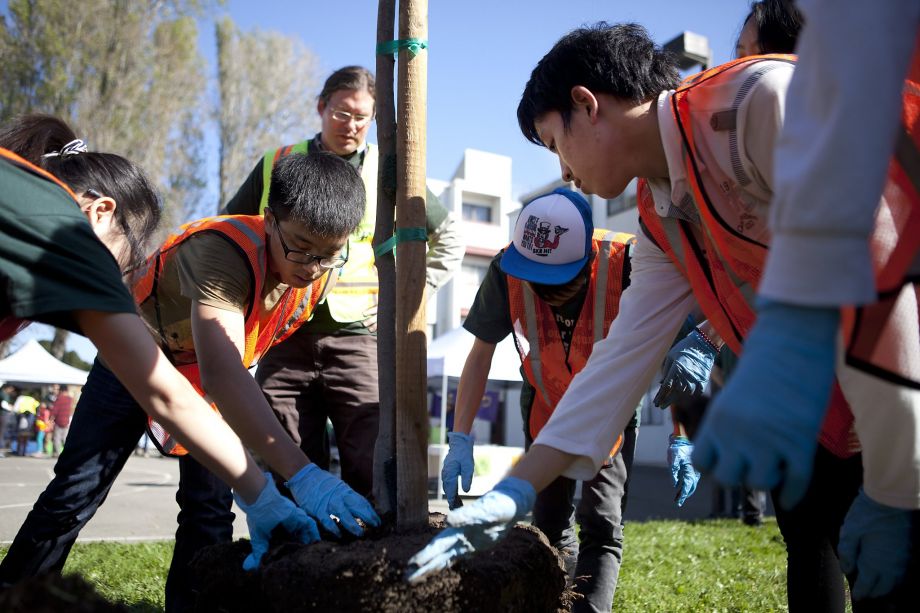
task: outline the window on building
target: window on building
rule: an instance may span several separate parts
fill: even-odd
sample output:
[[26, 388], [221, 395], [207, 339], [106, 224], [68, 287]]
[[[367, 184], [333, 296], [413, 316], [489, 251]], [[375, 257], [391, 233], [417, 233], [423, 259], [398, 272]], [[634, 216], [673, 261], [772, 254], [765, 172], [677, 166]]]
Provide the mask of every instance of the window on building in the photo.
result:
[[469, 309], [473, 302], [481, 284], [488, 270], [489, 262], [487, 259], [482, 262], [475, 261], [469, 262], [464, 262], [457, 277], [459, 284], [458, 306], [462, 309]]
[[462, 219], [466, 221], [489, 224], [493, 223], [493, 210], [491, 206], [487, 205], [468, 203], [464, 202], [462, 205]]

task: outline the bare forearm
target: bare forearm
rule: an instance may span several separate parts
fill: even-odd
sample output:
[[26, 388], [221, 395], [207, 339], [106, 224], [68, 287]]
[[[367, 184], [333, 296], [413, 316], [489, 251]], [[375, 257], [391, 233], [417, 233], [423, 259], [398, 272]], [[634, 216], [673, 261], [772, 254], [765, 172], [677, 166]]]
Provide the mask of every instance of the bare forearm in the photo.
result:
[[205, 388], [208, 395], [218, 406], [223, 417], [239, 436], [247, 447], [254, 450], [265, 462], [286, 479], [290, 478], [311, 461], [307, 457], [294, 442], [271, 410], [259, 386], [241, 365], [237, 365], [236, 372], [225, 372], [214, 385], [205, 382]]
[[79, 311], [76, 315], [82, 330], [96, 346], [102, 358], [147, 414], [161, 423], [201, 463], [236, 490], [247, 500], [254, 500], [264, 485], [264, 478], [257, 466], [238, 438], [197, 393], [188, 381], [175, 370], [150, 337], [145, 326], [137, 316], [129, 314], [114, 314], [95, 311]]
[[476, 338], [464, 366], [458, 386], [454, 420], [454, 431], [469, 434], [481, 403], [486, 385], [491, 364], [495, 349], [495, 344], [489, 343]]

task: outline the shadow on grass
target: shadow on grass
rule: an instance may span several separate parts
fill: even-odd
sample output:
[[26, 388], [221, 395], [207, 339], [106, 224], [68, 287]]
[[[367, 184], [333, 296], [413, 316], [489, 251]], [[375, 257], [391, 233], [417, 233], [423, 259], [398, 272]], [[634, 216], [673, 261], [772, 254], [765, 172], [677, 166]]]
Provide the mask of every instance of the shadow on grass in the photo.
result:
[[131, 613], [161, 613], [165, 610], [158, 604], [147, 600], [142, 600], [135, 602], [123, 602], [119, 603], [127, 609]]

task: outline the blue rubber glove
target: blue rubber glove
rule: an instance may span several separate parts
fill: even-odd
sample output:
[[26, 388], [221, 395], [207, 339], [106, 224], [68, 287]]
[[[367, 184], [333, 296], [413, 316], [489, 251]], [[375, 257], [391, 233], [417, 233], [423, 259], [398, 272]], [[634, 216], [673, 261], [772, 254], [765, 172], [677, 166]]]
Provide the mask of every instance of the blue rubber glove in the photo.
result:
[[679, 489], [675, 495], [675, 501], [680, 508], [695, 491], [701, 475], [693, 466], [691, 459], [693, 444], [685, 437], [672, 434], [669, 436], [668, 461], [671, 471], [674, 488]]
[[910, 559], [912, 511], [890, 507], [874, 501], [861, 488], [846, 517], [841, 531], [838, 549], [841, 567], [845, 574], [856, 577], [852, 590], [853, 601], [886, 596], [903, 580]]
[[429, 544], [410, 559], [406, 577], [410, 583], [417, 583], [431, 573], [448, 568], [459, 558], [474, 552], [489, 549], [505, 536], [517, 521], [523, 518], [532, 509], [537, 493], [528, 481], [507, 476], [490, 491], [471, 504], [450, 512], [446, 520], [449, 527], [436, 536]]
[[331, 516], [335, 516], [346, 530], [356, 536], [363, 536], [363, 530], [354, 518], [361, 519], [364, 523], [376, 527], [382, 522], [369, 502], [353, 490], [341, 480], [311, 463], [304, 467], [286, 483], [298, 505], [328, 531], [337, 536], [341, 535], [339, 528]]
[[270, 473], [265, 472], [266, 484], [253, 504], [248, 504], [234, 491], [234, 499], [241, 510], [245, 512], [253, 551], [244, 559], [243, 570], [254, 570], [258, 567], [262, 557], [268, 550], [272, 531], [280, 524], [286, 530], [303, 543], [311, 543], [321, 540], [316, 523], [291, 501], [279, 493]]
[[792, 508], [803, 496], [809, 484], [820, 427], [827, 407], [835, 372], [835, 356], [839, 317], [838, 309], [801, 307], [762, 300], [757, 320], [745, 343], [743, 356], [723, 391], [717, 395], [703, 419], [700, 431], [695, 440], [694, 465], [704, 472], [711, 471], [717, 480], [726, 485], [747, 484], [751, 489], [769, 490], [781, 484], [780, 503], [786, 509]]
[[449, 508], [453, 509], [459, 506], [457, 479], [462, 476], [462, 486], [465, 493], [470, 491], [474, 469], [473, 440], [469, 435], [459, 432], [452, 432], [448, 434], [449, 450], [444, 462], [441, 473], [442, 486], [449, 504]]
[[671, 348], [666, 357], [662, 367], [663, 378], [653, 403], [659, 407], [666, 407], [680, 400], [688, 400], [701, 395], [709, 378], [718, 351], [695, 329]]

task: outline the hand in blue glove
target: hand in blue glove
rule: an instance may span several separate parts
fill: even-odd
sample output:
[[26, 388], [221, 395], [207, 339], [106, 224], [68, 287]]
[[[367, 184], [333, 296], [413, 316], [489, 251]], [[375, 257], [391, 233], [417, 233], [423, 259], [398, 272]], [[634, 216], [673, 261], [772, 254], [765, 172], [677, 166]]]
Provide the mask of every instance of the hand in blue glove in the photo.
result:
[[752, 489], [770, 490], [781, 484], [780, 503], [784, 508], [792, 508], [804, 495], [810, 480], [819, 431], [827, 406], [834, 378], [836, 342], [839, 320], [838, 309], [801, 307], [770, 301], [762, 301], [757, 320], [745, 343], [743, 356], [725, 388], [715, 399], [704, 417], [700, 431], [695, 440], [694, 465], [703, 472], [712, 471], [715, 478], [725, 485], [747, 484]]
[[904, 578], [910, 558], [912, 519], [912, 511], [891, 507], [875, 502], [861, 488], [845, 519], [841, 532], [838, 548], [841, 568], [846, 575], [856, 577], [852, 590], [853, 601], [885, 596], [893, 590]]
[[671, 348], [666, 357], [662, 367], [663, 378], [654, 400], [655, 406], [666, 407], [680, 400], [688, 400], [701, 395], [709, 378], [718, 350], [695, 329]]
[[506, 477], [490, 491], [471, 504], [450, 512], [446, 520], [449, 527], [435, 537], [428, 545], [409, 560], [406, 579], [411, 583], [416, 583], [431, 573], [450, 567], [459, 557], [490, 548], [506, 535], [515, 522], [523, 518], [533, 506], [537, 493], [529, 482], [513, 477]]
[[463, 505], [459, 503], [457, 478], [462, 476], [462, 486], [465, 493], [470, 491], [474, 471], [473, 440], [469, 435], [459, 432], [452, 432], [448, 434], [449, 450], [444, 462], [441, 473], [442, 486], [448, 501], [450, 510]]
[[310, 518], [290, 500], [279, 493], [270, 473], [265, 472], [266, 484], [253, 504], [248, 504], [234, 491], [234, 499], [239, 507], [245, 512], [253, 551], [245, 559], [243, 565], [244, 570], [253, 570], [258, 567], [262, 557], [268, 550], [272, 532], [279, 524], [302, 543], [311, 543], [321, 540], [316, 523]]
[[328, 531], [337, 536], [341, 535], [339, 528], [331, 516], [335, 516], [344, 528], [356, 536], [361, 536], [363, 531], [356, 518], [371, 526], [379, 526], [381, 521], [369, 502], [353, 490], [341, 480], [311, 463], [304, 467], [286, 483], [298, 505], [317, 521]]
[[699, 471], [694, 469], [691, 459], [691, 454], [693, 450], [693, 444], [684, 436], [669, 435], [668, 461], [671, 471], [674, 488], [679, 488], [675, 496], [675, 501], [680, 508], [693, 493], [694, 493], [701, 476]]

